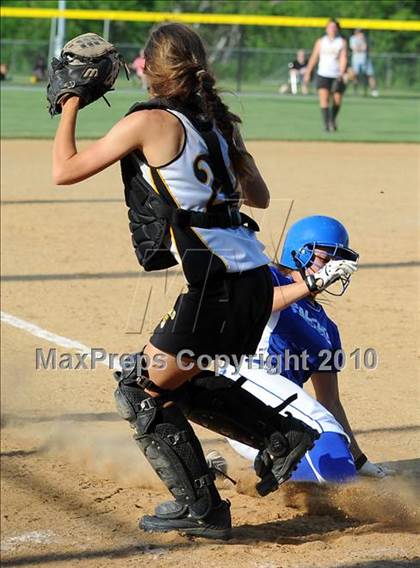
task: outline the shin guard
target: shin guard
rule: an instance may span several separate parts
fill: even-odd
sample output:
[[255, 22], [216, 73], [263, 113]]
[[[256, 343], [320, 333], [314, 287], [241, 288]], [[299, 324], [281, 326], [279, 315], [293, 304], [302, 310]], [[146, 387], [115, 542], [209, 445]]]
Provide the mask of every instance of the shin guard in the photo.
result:
[[143, 371], [139, 381], [136, 370], [116, 373], [118, 384], [115, 394], [116, 406], [121, 417], [128, 421], [135, 431], [134, 438], [152, 467], [175, 498], [175, 502], [161, 505], [161, 513], [173, 519], [188, 514], [197, 519], [204, 519], [222, 501], [215, 486], [213, 476], [208, 467], [199, 441], [180, 408], [171, 401], [172, 395], [170, 391], [161, 391], [158, 397], [151, 397], [143, 389], [155, 390], [151, 385], [147, 373]]

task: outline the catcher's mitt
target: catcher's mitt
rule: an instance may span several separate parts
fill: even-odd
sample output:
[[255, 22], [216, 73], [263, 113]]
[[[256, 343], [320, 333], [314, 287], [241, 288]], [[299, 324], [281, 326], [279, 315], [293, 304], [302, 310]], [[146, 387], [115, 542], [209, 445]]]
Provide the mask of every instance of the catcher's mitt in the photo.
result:
[[80, 109], [98, 99], [111, 90], [118, 76], [121, 67], [125, 68], [127, 78], [129, 78], [127, 68], [121, 56], [113, 45], [101, 37], [93, 33], [86, 33], [71, 40], [63, 48], [59, 58], [53, 58], [48, 70], [49, 81], [47, 87], [47, 97], [51, 116], [61, 113], [61, 99], [67, 95], [73, 94], [80, 97]]

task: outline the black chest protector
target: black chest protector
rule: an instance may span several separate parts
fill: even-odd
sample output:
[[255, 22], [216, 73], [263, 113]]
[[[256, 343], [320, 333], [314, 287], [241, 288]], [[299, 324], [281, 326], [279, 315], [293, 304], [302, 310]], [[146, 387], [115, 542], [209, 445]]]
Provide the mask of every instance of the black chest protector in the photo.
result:
[[[189, 227], [212, 228], [232, 228], [244, 226], [253, 231], [258, 231], [259, 227], [253, 219], [238, 210], [239, 195], [233, 186], [225, 164], [217, 135], [209, 123], [200, 120], [181, 109], [172, 107], [165, 101], [155, 99], [145, 103], [137, 103], [132, 106], [126, 115], [145, 109], [173, 109], [185, 115], [199, 131], [207, 146], [217, 192], [222, 189], [227, 199], [224, 203], [207, 206], [207, 212], [200, 212], [178, 208], [162, 194], [158, 194], [142, 176], [141, 165], [146, 162], [140, 153], [132, 152], [121, 160], [121, 170], [124, 187], [126, 204], [128, 208], [129, 225], [137, 258], [141, 266], [147, 271], [166, 269], [176, 265], [177, 261], [170, 250], [171, 241], [169, 231], [170, 226], [180, 229]], [[150, 167], [151, 175], [156, 168]]]

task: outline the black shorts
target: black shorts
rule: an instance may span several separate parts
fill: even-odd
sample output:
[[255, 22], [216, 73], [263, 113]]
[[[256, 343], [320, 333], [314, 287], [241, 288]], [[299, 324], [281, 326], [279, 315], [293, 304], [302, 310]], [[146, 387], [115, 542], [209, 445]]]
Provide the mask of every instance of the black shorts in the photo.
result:
[[150, 341], [152, 345], [164, 352], [176, 355], [186, 348], [193, 353], [193, 359], [205, 354], [213, 359], [215, 355], [240, 356], [255, 353], [265, 326], [271, 314], [273, 297], [273, 284], [269, 266], [263, 266], [258, 268], [240, 273], [228, 273], [212, 282], [208, 282], [204, 288], [190, 287], [188, 292], [179, 296], [172, 311], [167, 314], [155, 329]]
[[326, 89], [332, 93], [344, 93], [346, 88], [345, 82], [341, 79], [330, 78], [324, 77], [320, 75], [317, 75], [317, 79], [316, 84], [317, 89]]

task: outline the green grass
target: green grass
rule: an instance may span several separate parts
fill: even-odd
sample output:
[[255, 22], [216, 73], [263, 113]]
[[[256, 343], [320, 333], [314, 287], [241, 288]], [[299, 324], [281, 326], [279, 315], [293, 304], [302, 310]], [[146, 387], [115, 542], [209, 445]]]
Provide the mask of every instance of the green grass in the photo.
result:
[[[262, 82], [257, 79], [242, 81], [241, 90], [243, 93], [256, 95], [260, 94], [265, 96], [269, 95], [273, 96], [277, 95], [280, 85], [287, 82], [287, 77], [280, 78], [265, 78]], [[389, 87], [380, 84], [379, 88], [381, 95], [420, 99], [420, 79], [418, 84], [407, 85], [406, 83], [396, 83]], [[25, 87], [32, 88], [30, 73], [25, 74], [15, 74], [1, 85]], [[140, 82], [132, 75], [130, 81], [126, 80], [125, 76], [122, 72], [117, 81], [117, 87], [118, 91], [131, 91], [135, 90], [140, 86]], [[223, 91], [236, 92], [237, 88], [237, 82], [235, 77], [229, 77], [225, 76], [218, 80], [218, 84]], [[353, 85], [349, 85], [346, 96], [354, 94], [354, 90]], [[38, 88], [45, 88], [46, 83], [37, 83]], [[310, 87], [315, 94], [314, 84]]]
[[[322, 132], [320, 114], [315, 96], [302, 97], [253, 95], [239, 96], [227, 95], [226, 99], [232, 109], [240, 114], [244, 123], [244, 134], [247, 139], [313, 141], [318, 140], [363, 142], [420, 142], [420, 100], [415, 98], [382, 97], [375, 99], [349, 95], [345, 98], [343, 108], [339, 116], [339, 132], [331, 134]], [[11, 86], [2, 89], [1, 104], [1, 134], [3, 138], [52, 138], [59, 118], [50, 119], [47, 110], [47, 105], [44, 88], [34, 87], [17, 87]], [[96, 138], [104, 134], [127, 110], [135, 100], [139, 100], [145, 94], [132, 90], [120, 90], [108, 96], [112, 106], [110, 110], [101, 100], [81, 111], [78, 123], [78, 138]]]

